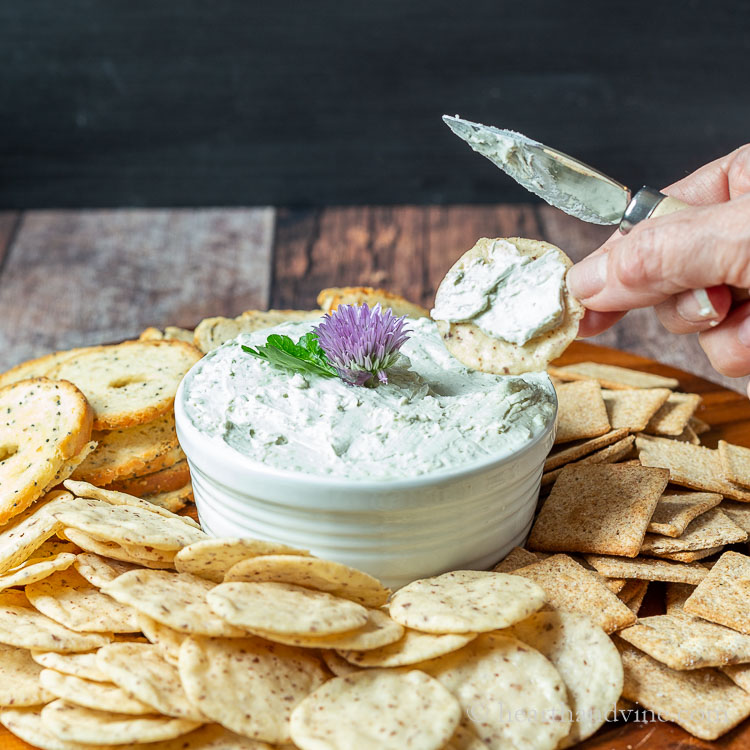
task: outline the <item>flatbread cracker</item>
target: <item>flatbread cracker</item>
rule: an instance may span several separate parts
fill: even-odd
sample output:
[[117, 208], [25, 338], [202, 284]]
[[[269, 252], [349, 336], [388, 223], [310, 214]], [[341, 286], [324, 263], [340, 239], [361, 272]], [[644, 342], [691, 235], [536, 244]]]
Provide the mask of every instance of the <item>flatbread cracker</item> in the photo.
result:
[[642, 618], [634, 625], [619, 632], [619, 636], [660, 662], [675, 670], [687, 670], [738, 663], [750, 662], [750, 637], [719, 625], [695, 618], [677, 614], [666, 614]]
[[162, 655], [168, 663], [177, 666], [179, 658], [179, 653], [182, 643], [188, 636], [187, 634], [180, 632], [149, 617], [143, 613], [139, 611], [138, 616], [140, 628], [147, 640], [158, 647]]
[[84, 653], [61, 654], [53, 651], [31, 651], [31, 658], [40, 666], [65, 674], [76, 676], [93, 682], [110, 682], [109, 677], [96, 667], [96, 652]]
[[641, 549], [642, 554], [676, 553], [700, 550], [745, 541], [749, 538], [747, 532], [735, 524], [719, 508], [712, 508], [694, 519], [687, 527], [681, 536], [675, 538], [653, 534], [646, 534]]
[[31, 558], [19, 566], [0, 576], [0, 591], [15, 586], [24, 586], [41, 580], [58, 571], [65, 570], [75, 562], [76, 555], [69, 553], [61, 553], [55, 556], [44, 558]]
[[490, 631], [507, 627], [535, 612], [544, 604], [545, 594], [542, 588], [526, 579], [502, 573], [479, 571], [453, 571], [435, 577], [417, 580], [405, 586], [393, 594], [389, 606], [391, 617], [406, 627], [428, 633], [473, 633]]
[[668, 388], [673, 389], [679, 387], [679, 380], [633, 369], [587, 361], [560, 367], [549, 367], [547, 372], [565, 381], [582, 380], [597, 380], [603, 388], [615, 390], [624, 389]]
[[[457, 701], [440, 682], [420, 671], [366, 670], [330, 680], [298, 704], [291, 715], [290, 728], [293, 741], [302, 747], [324, 747], [333, 750], [401, 750], [406, 747], [415, 750], [442, 750], [453, 735], [461, 717], [461, 709]], [[420, 722], [413, 721], [418, 715]]]
[[133, 563], [140, 567], [157, 568], [155, 569], [174, 568], [174, 552], [164, 551], [162, 555], [158, 556], [153, 553], [149, 553], [145, 548], [127, 547], [114, 543], [97, 540], [74, 528], [66, 528], [57, 534], [63, 535], [82, 549], [100, 556], [120, 561]]
[[605, 405], [601, 393], [601, 388], [594, 381], [584, 381], [575, 383], [565, 384], [556, 389], [558, 404], [557, 429], [555, 443], [561, 443], [603, 435], [611, 431]]
[[239, 562], [227, 571], [224, 581], [271, 582], [288, 583], [330, 593], [356, 602], [367, 607], [378, 607], [384, 605], [391, 592], [376, 579], [368, 574], [343, 564], [314, 557], [282, 554], [256, 556]]
[[572, 558], [563, 554], [559, 554], [517, 570], [514, 575], [523, 576], [535, 582], [543, 588], [547, 595], [547, 604], [556, 610], [580, 613], [588, 616], [608, 634], [635, 622], [636, 618], [632, 611], [607, 587], [603, 578], [598, 573], [586, 569]]
[[623, 695], [657, 714], [663, 719], [674, 721], [696, 737], [707, 740], [714, 740], [734, 727], [750, 715], [750, 695], [735, 685], [725, 676], [712, 669], [674, 671], [623, 641], [616, 641], [621, 654], [625, 674]]
[[698, 394], [680, 393], [671, 393], [668, 399], [651, 418], [644, 431], [650, 434], [674, 436], [678, 438], [689, 426], [689, 422], [702, 400]]
[[205, 715], [235, 732], [255, 739], [276, 743], [290, 742], [289, 718], [296, 705], [326, 681], [327, 675], [317, 659], [308, 652], [264, 641], [258, 638], [229, 639], [190, 637], [182, 643], [179, 660], [179, 673], [184, 688], [193, 705]]
[[625, 428], [632, 432], [639, 432], [645, 429], [650, 420], [667, 401], [672, 392], [668, 389], [662, 388], [653, 388], [651, 389], [625, 390], [602, 390], [602, 396], [605, 402], [607, 413], [612, 429], [618, 429]]
[[564, 467], [540, 511], [527, 542], [532, 550], [571, 552], [591, 552], [635, 557], [640, 550], [651, 516], [667, 484], [669, 475], [666, 470], [634, 466], [600, 465], [579, 465], [572, 467]]
[[622, 429], [612, 430], [598, 437], [586, 439], [579, 443], [564, 446], [560, 449], [554, 451], [546, 458], [544, 466], [544, 472], [548, 472], [578, 460], [588, 455], [596, 452], [627, 437], [628, 429]]
[[242, 560], [262, 555], [310, 555], [308, 550], [299, 549], [278, 543], [252, 539], [230, 538], [208, 538], [185, 547], [175, 555], [175, 564], [178, 571], [192, 574], [218, 583], [222, 582], [227, 571], [234, 565]]
[[131, 563], [111, 559], [89, 552], [84, 552], [76, 556], [74, 566], [79, 575], [92, 585], [99, 588], [113, 580], [117, 577], [138, 567]]
[[746, 634], [750, 634], [750, 556], [730, 551], [724, 553], [707, 574], [684, 604], [684, 611]]
[[55, 697], [41, 686], [39, 675], [42, 669], [32, 658], [29, 650], [0, 643], [0, 674], [2, 678], [0, 682], [0, 708], [14, 707], [33, 706], [49, 702]]
[[743, 489], [724, 478], [718, 452], [708, 448], [670, 439], [642, 435], [637, 436], [636, 445], [642, 465], [668, 468], [670, 472], [670, 481], [689, 488], [722, 494], [725, 497], [750, 503], [750, 491]]
[[655, 509], [647, 530], [651, 534], [658, 534], [670, 537], [680, 537], [692, 520], [719, 504], [723, 497], [716, 493], [687, 492], [663, 494]]
[[135, 715], [143, 715], [155, 713], [153, 707], [128, 696], [123, 690], [113, 684], [91, 681], [76, 676], [60, 673], [51, 669], [43, 669], [40, 675], [40, 682], [45, 689], [55, 697], [76, 705], [98, 710]]
[[[449, 351], [464, 364], [473, 369], [500, 374], [518, 374], [526, 372], [544, 370], [552, 359], [560, 356], [577, 335], [579, 323], [585, 311], [583, 305], [571, 296], [564, 284], [562, 295], [564, 303], [563, 319], [555, 328], [539, 335], [522, 345], [518, 345], [490, 337], [471, 322], [449, 323], [438, 319], [437, 326]], [[566, 268], [571, 268], [572, 262], [558, 247], [542, 241], [511, 237], [504, 240], [514, 245], [521, 255], [535, 259], [548, 252], [554, 252]], [[475, 259], [487, 257], [497, 240], [482, 238], [454, 264], [448, 273], [449, 275]]]
[[115, 429], [149, 422], [168, 412], [172, 407], [178, 385], [191, 366], [201, 358], [201, 352], [191, 345], [181, 341], [131, 341], [116, 345], [95, 347], [64, 361], [53, 370], [50, 377], [75, 383], [85, 395], [94, 411], [94, 429], [100, 430]]
[[673, 562], [639, 557], [634, 559], [622, 557], [612, 557], [596, 555], [585, 555], [585, 559], [601, 574], [610, 577], [624, 577], [630, 579], [698, 584], [708, 575], [708, 569], [699, 563], [692, 564]]

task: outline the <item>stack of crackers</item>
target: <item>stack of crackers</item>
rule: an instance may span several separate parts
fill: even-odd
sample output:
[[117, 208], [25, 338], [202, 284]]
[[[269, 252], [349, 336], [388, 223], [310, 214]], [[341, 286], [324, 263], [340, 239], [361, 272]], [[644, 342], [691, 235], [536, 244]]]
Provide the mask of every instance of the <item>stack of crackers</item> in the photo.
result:
[[[701, 739], [715, 739], [750, 715], [750, 556], [746, 553], [750, 526], [750, 449], [720, 441], [717, 450], [701, 446], [698, 435], [711, 429], [695, 415], [701, 397], [675, 391], [678, 381], [623, 368], [589, 362], [551, 369], [560, 403], [557, 445], [546, 461], [542, 483], [549, 496], [543, 498], [525, 549], [516, 549], [495, 569], [528, 578], [542, 585], [554, 607], [588, 614], [615, 637], [625, 668], [624, 697], [681, 726]], [[666, 601], [651, 602], [661, 614], [637, 617], [650, 582], [659, 582], [659, 595], [666, 586]]]

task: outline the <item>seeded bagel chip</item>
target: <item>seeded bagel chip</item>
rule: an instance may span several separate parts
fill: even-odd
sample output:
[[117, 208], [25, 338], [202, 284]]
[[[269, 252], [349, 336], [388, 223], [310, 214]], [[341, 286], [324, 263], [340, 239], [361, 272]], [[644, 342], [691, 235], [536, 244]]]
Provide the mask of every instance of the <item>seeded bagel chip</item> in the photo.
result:
[[170, 518], [139, 507], [112, 504], [98, 500], [78, 497], [67, 503], [65, 507], [49, 511], [67, 528], [74, 528], [96, 539], [122, 545], [134, 545], [168, 551], [176, 550], [205, 537], [204, 533], [187, 525], [177, 517]]
[[386, 670], [366, 670], [330, 680], [301, 702], [294, 710], [291, 720], [291, 732], [293, 741], [302, 748], [326, 747], [332, 750], [401, 750], [406, 747], [416, 750], [441, 750], [452, 737], [459, 722], [461, 710], [457, 701], [437, 680], [417, 670], [398, 672]]
[[368, 607], [379, 607], [387, 601], [390, 591], [372, 576], [343, 564], [318, 558], [282, 554], [258, 556], [238, 562], [225, 575], [225, 581], [267, 582], [288, 583], [330, 593], [334, 595], [352, 600]]
[[722, 496], [716, 493], [684, 492], [662, 495], [655, 509], [647, 530], [650, 534], [657, 534], [672, 537], [678, 537], [682, 535], [689, 523], [721, 502]]
[[565, 381], [584, 380], [595, 380], [599, 382], [602, 388], [613, 389], [629, 389], [666, 388], [673, 389], [679, 387], [679, 381], [676, 379], [623, 367], [587, 361], [559, 367], [549, 367], [547, 372]]
[[33, 706], [49, 702], [55, 697], [42, 687], [39, 676], [42, 668], [32, 659], [29, 650], [0, 643], [0, 707], [12, 707]]
[[741, 634], [733, 630], [698, 618], [672, 614], [643, 617], [634, 625], [619, 632], [619, 636], [660, 662], [675, 670], [687, 670], [738, 663], [750, 662], [750, 636]]
[[447, 634], [439, 635], [406, 629], [402, 638], [394, 643], [372, 650], [343, 650], [339, 652], [347, 661], [360, 667], [396, 667], [412, 665], [447, 654], [460, 649], [475, 638], [477, 634]]
[[321, 314], [331, 312], [341, 305], [358, 305], [367, 304], [371, 308], [378, 304], [384, 309], [390, 308], [396, 316], [406, 316], [410, 318], [429, 317], [429, 311], [422, 306], [414, 304], [400, 295], [381, 289], [377, 289], [370, 287], [344, 287], [323, 289], [318, 295], [316, 300], [321, 308]]
[[[420, 664], [420, 669], [435, 677], [457, 698], [462, 710], [472, 722], [472, 727], [483, 741], [491, 748], [534, 748], [538, 750], [552, 750], [570, 731], [571, 723], [566, 687], [557, 669], [539, 652], [517, 639], [504, 634], [487, 633], [479, 636], [460, 651]], [[508, 721], [507, 716], [516, 717], [520, 720]]]
[[190, 482], [190, 473], [187, 461], [183, 452], [178, 450], [179, 460], [161, 470], [135, 477], [115, 481], [107, 486], [110, 489], [140, 497], [176, 491]]
[[[490, 337], [473, 322], [448, 323], [437, 319], [437, 326], [449, 351], [458, 359], [472, 369], [499, 374], [520, 374], [526, 372], [544, 370], [552, 359], [560, 355], [577, 336], [579, 322], [586, 310], [568, 291], [563, 283], [562, 296], [564, 310], [561, 322], [550, 330], [538, 335], [521, 345]], [[450, 279], [470, 264], [488, 258], [498, 240], [482, 238], [454, 264], [439, 287], [436, 296], [436, 301], [447, 284], [451, 283]], [[549, 252], [554, 253], [566, 269], [572, 266], [570, 259], [558, 248], [546, 242], [513, 237], [501, 241], [511, 243], [521, 255], [534, 260]], [[511, 304], [499, 297], [494, 304]], [[522, 300], [514, 299], [512, 305], [525, 304]]]
[[72, 565], [75, 560], [76, 556], [70, 553], [63, 553], [47, 558], [31, 558], [19, 566], [0, 576], [0, 591], [13, 586], [24, 586], [41, 580], [58, 571], [64, 570]]
[[213, 612], [207, 601], [207, 595], [213, 588], [213, 583], [191, 575], [155, 570], [135, 570], [124, 574], [102, 587], [104, 593], [161, 623], [182, 633], [222, 637], [237, 637], [245, 635], [245, 631], [232, 626]]
[[611, 432], [611, 428], [600, 386], [591, 380], [561, 385], [556, 388], [558, 403], [557, 427], [555, 443], [564, 443], [569, 441], [602, 436]]
[[80, 632], [122, 633], [139, 632], [139, 627], [135, 610], [128, 606], [119, 603], [102, 593], [73, 569], [58, 572], [45, 579], [27, 586], [25, 592], [32, 605], [39, 611], [68, 628]]
[[641, 550], [642, 554], [677, 553], [701, 550], [744, 541], [748, 538], [748, 533], [735, 524], [719, 508], [712, 508], [691, 521], [680, 537], [675, 538], [653, 534], [646, 534]]
[[309, 556], [309, 551], [294, 548], [278, 543], [252, 539], [230, 538], [208, 538], [189, 545], [180, 550], [175, 557], [175, 564], [179, 572], [189, 573], [220, 583], [224, 580], [224, 576], [231, 567], [242, 560], [262, 555], [300, 555]]
[[48, 377], [52, 370], [62, 362], [88, 350], [93, 347], [84, 347], [58, 351], [29, 360], [20, 363], [0, 375], [0, 388], [24, 380]]
[[623, 683], [623, 671], [620, 657], [616, 647], [602, 629], [587, 616], [563, 612], [538, 612], [512, 627], [509, 633], [538, 651], [556, 667], [567, 688], [567, 698], [574, 718], [568, 734], [559, 744], [558, 748], [569, 747], [591, 736], [604, 724], [608, 711], [621, 695]]
[[201, 352], [193, 346], [184, 342], [171, 340], [167, 341], [131, 341], [111, 346], [94, 347], [62, 362], [49, 374], [51, 378], [73, 382], [83, 392], [94, 411], [94, 430], [110, 430], [150, 422], [168, 412], [172, 407], [179, 383], [191, 366], [201, 358]]
[[730, 551], [724, 553], [696, 588], [684, 604], [685, 612], [728, 627], [746, 634], [750, 634], [750, 556]]
[[161, 551], [160, 555], [142, 548], [132, 546], [128, 547], [114, 543], [97, 540], [76, 529], [66, 528], [61, 532], [65, 537], [85, 551], [116, 560], [135, 564], [139, 566], [161, 569], [174, 567], [174, 551]]
[[76, 676], [86, 680], [97, 682], [109, 682], [109, 677], [100, 671], [96, 665], [96, 652], [64, 654], [50, 651], [31, 651], [31, 658], [40, 666], [65, 674]]
[[603, 390], [602, 395], [606, 406], [608, 418], [613, 430], [624, 428], [634, 432], [639, 432], [644, 430], [652, 418], [667, 401], [673, 393], [669, 389], [661, 388], [630, 390]]
[[211, 608], [225, 621], [241, 628], [258, 629], [279, 634], [320, 636], [341, 633], [363, 627], [368, 621], [368, 612], [366, 608], [354, 602], [325, 593], [283, 583], [263, 583], [229, 582], [209, 589], [206, 599]]
[[667, 470], [633, 466], [601, 465], [577, 465], [563, 469], [536, 519], [527, 543], [532, 550], [613, 554], [634, 557], [638, 554], [653, 512], [668, 482], [669, 474]]
[[702, 400], [698, 394], [678, 393], [671, 393], [668, 399], [650, 419], [644, 431], [650, 434], [674, 436], [678, 438], [689, 426], [689, 422]]
[[625, 677], [622, 695], [659, 715], [663, 719], [674, 721], [696, 737], [707, 740], [714, 740], [734, 727], [750, 714], [750, 695], [735, 685], [721, 673], [712, 669], [685, 670], [679, 671], [670, 669], [622, 640], [616, 642], [621, 653]]
[[185, 507], [188, 501], [193, 500], [193, 490], [192, 483], [188, 482], [185, 486], [173, 491], [159, 493], [154, 495], [144, 495], [143, 499], [154, 505], [175, 513]]
[[164, 659], [159, 648], [155, 645], [138, 643], [113, 643], [100, 649], [96, 657], [98, 666], [125, 693], [159, 712], [164, 715], [201, 721], [207, 721], [205, 717], [188, 698], [184, 690], [177, 668]]
[[472, 633], [483, 632], [507, 627], [537, 611], [545, 602], [544, 590], [532, 582], [513, 575], [493, 572], [467, 570], [450, 572], [436, 577], [417, 580], [400, 589], [393, 595], [389, 606], [391, 617], [406, 627], [429, 633]]
[[63, 674], [51, 669], [43, 669], [40, 675], [40, 682], [45, 689], [56, 698], [62, 699], [69, 703], [97, 710], [136, 715], [155, 714], [154, 708], [142, 702], [129, 697], [126, 693], [114, 684], [86, 680], [72, 675]]
[[258, 638], [228, 639], [192, 637], [185, 640], [180, 650], [179, 667], [180, 677], [186, 693], [197, 709], [210, 718], [231, 730], [248, 737], [274, 743], [290, 742], [289, 717], [297, 704], [327, 680], [327, 676], [319, 661], [307, 652], [277, 644], [269, 643]]
[[60, 475], [60, 468], [67, 464], [72, 472], [70, 460], [79, 454], [90, 441], [92, 421], [92, 411], [83, 394], [71, 383], [37, 379], [21, 381], [0, 389], [0, 515], [0, 524], [5, 524], [8, 520], [22, 512], [43, 495], [46, 489], [65, 478]]
[[708, 573], [708, 569], [699, 563], [692, 564], [638, 557], [634, 559], [630, 558], [595, 555], [585, 555], [585, 560], [600, 573], [608, 577], [623, 577], [629, 579], [697, 584], [705, 578]]
[[608, 634], [636, 621], [635, 615], [607, 586], [604, 578], [595, 572], [585, 568], [568, 555], [558, 554], [514, 571], [514, 575], [525, 577], [537, 583], [546, 593], [548, 605], [556, 610], [581, 613], [588, 616]]
[[76, 652], [86, 652], [104, 645], [110, 641], [112, 635], [96, 633], [80, 633], [67, 628], [31, 607], [20, 592], [14, 592], [10, 597], [8, 592], [1, 592], [0, 597], [0, 643], [11, 645], [32, 650], [52, 650], [63, 653]]
[[397, 641], [404, 635], [404, 628], [390, 618], [386, 612], [378, 609], [367, 609], [368, 621], [363, 627], [338, 634], [319, 636], [312, 636], [304, 634], [282, 634], [256, 628], [248, 629], [253, 634], [278, 643], [305, 648], [330, 649], [355, 649], [360, 651], [377, 649]]
[[111, 742], [112, 738], [117, 738], [118, 744], [134, 743], [138, 744], [165, 740], [180, 736], [198, 727], [201, 723], [183, 719], [150, 715], [139, 716], [95, 710], [68, 703], [62, 700], [56, 700], [44, 707], [41, 714], [44, 726], [59, 739], [83, 745], [96, 745]]
[[544, 468], [545, 473], [579, 460], [627, 437], [628, 429], [620, 429], [612, 430], [598, 437], [583, 440], [577, 443], [562, 446], [550, 454], [545, 461]]

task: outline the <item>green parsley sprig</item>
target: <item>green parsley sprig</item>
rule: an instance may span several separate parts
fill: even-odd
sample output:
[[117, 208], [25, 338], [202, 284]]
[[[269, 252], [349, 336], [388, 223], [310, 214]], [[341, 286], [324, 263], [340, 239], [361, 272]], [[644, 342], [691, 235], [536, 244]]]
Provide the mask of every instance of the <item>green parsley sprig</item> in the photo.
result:
[[337, 371], [330, 363], [320, 345], [316, 333], [308, 332], [295, 343], [289, 336], [274, 334], [269, 335], [264, 345], [259, 345], [256, 349], [242, 345], [244, 351], [275, 366], [294, 372], [319, 375], [325, 377], [334, 377], [338, 375]]

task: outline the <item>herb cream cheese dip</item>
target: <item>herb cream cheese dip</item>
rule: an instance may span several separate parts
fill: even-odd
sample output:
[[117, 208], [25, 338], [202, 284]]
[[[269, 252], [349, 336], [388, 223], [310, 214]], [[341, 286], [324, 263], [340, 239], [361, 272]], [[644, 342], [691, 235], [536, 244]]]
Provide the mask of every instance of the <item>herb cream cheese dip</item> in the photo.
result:
[[511, 242], [498, 239], [493, 241], [485, 257], [475, 257], [461, 268], [454, 268], [446, 276], [436, 293], [435, 308], [430, 312], [433, 319], [454, 323], [471, 322], [490, 337], [521, 345], [559, 325], [564, 316], [563, 284], [566, 268], [555, 251], [548, 251], [535, 259], [521, 254]]
[[388, 373], [388, 383], [373, 388], [349, 386], [340, 379], [290, 373], [246, 353], [241, 347], [262, 345], [271, 333], [285, 334], [296, 340], [314, 327], [312, 322], [291, 323], [241, 336], [208, 354], [193, 369], [184, 382], [184, 403], [187, 417], [200, 432], [269, 467], [311, 475], [364, 480], [394, 480], [454, 469], [515, 453], [543, 433], [555, 415], [555, 396], [546, 372], [504, 377], [467, 369], [447, 351], [434, 323], [426, 317], [408, 321], [410, 336], [401, 349], [401, 357]]

